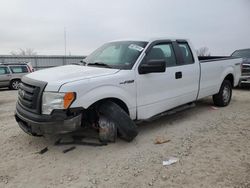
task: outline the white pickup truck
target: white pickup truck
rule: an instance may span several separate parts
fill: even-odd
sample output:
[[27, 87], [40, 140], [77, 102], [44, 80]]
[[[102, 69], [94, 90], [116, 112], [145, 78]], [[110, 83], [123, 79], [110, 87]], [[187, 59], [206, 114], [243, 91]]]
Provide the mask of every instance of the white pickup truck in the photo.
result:
[[21, 128], [27, 133], [36, 136], [40, 136], [46, 134], [59, 134], [81, 130], [85, 127], [93, 127], [100, 130], [100, 138], [105, 141], [114, 140], [117, 132], [124, 140], [131, 141], [137, 134], [137, 130], [134, 122], [137, 120], [146, 120], [180, 106], [194, 102], [204, 97], [213, 96], [214, 104], [221, 107], [226, 106], [230, 103], [232, 92], [232, 88], [239, 83], [241, 58], [223, 57], [202, 57], [201, 60], [197, 57], [194, 49], [188, 40], [170, 39], [162, 39], [113, 41], [105, 44], [96, 50], [85, 59], [85, 66], [77, 65], [68, 65], [34, 72], [23, 77], [19, 92], [15, 115], [16, 120]]

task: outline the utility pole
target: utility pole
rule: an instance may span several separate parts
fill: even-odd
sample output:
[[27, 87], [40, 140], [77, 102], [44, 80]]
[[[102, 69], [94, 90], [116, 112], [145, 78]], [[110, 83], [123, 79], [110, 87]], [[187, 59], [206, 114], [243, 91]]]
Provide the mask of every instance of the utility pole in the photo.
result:
[[64, 27], [64, 53], [66, 57], [67, 49], [66, 36], [66, 27]]

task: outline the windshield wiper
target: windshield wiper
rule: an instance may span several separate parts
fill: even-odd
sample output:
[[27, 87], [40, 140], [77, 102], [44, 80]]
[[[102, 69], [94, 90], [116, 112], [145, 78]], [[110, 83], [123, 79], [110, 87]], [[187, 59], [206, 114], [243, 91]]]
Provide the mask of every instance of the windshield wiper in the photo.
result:
[[94, 63], [88, 63], [87, 65], [101, 66], [109, 68], [111, 68], [111, 66], [107, 64], [100, 62], [96, 62]]

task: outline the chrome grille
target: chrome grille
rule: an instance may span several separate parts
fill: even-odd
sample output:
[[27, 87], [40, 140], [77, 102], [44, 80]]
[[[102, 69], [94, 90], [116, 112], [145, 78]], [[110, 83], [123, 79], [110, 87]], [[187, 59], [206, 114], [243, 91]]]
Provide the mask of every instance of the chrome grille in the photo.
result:
[[242, 64], [242, 76], [250, 76], [250, 64]]
[[28, 78], [25, 76], [24, 76], [20, 84], [18, 94], [18, 104], [24, 109], [33, 113], [40, 114], [41, 112], [41, 108], [42, 94], [47, 84], [46, 82], [35, 80]]
[[22, 106], [27, 108], [31, 110], [36, 110], [37, 106], [37, 98], [40, 91], [40, 89], [39, 87], [30, 85], [23, 82], [21, 82], [19, 88], [20, 88], [18, 92], [18, 99], [20, 103]]

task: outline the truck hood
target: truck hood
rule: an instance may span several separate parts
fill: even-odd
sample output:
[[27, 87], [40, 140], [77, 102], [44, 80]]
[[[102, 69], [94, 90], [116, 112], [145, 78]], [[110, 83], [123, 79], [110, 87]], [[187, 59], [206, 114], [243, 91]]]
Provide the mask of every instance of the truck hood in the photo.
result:
[[120, 71], [118, 70], [120, 69], [114, 69], [95, 67], [86, 66], [72, 65], [65, 65], [67, 66], [63, 66], [52, 68], [46, 69], [34, 72], [25, 76], [29, 78], [36, 80], [43, 81], [48, 83], [45, 90], [48, 91], [58, 91], [61, 85], [71, 82], [81, 80], [93, 78], [103, 76], [114, 74]]

